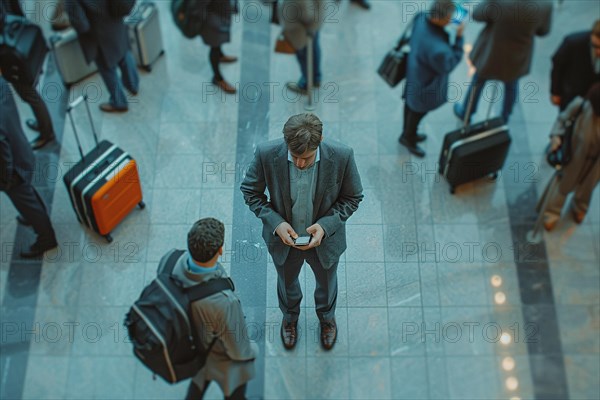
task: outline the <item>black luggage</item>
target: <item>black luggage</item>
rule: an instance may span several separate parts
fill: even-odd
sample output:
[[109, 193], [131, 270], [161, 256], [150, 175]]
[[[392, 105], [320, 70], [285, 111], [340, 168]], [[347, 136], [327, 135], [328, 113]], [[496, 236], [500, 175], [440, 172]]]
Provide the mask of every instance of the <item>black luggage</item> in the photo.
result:
[[35, 86], [49, 49], [44, 38], [41, 28], [24, 17], [8, 14], [5, 20], [4, 29], [0, 37], [0, 66], [3, 75], [9, 82], [28, 85]]
[[[174, 383], [193, 377], [204, 365], [212, 344], [205, 348], [198, 338], [206, 332], [197, 332], [190, 316], [190, 306], [193, 302], [227, 289], [234, 291], [233, 282], [228, 278], [213, 279], [197, 285], [186, 288], [172, 276], [173, 269], [180, 257], [185, 253], [181, 250], [175, 250], [171, 254], [155, 279], [146, 287], [125, 318], [125, 324], [137, 358], [155, 374], [160, 376], [169, 383]], [[207, 325], [206, 329], [215, 329]]]
[[470, 98], [462, 128], [450, 132], [445, 135], [439, 161], [439, 173], [443, 175], [450, 185], [450, 192], [454, 194], [456, 186], [490, 175], [495, 179], [502, 168], [507, 156], [511, 141], [509, 130], [502, 117], [489, 118], [492, 106], [491, 102], [486, 120], [469, 126], [470, 113], [475, 90], [473, 90]]

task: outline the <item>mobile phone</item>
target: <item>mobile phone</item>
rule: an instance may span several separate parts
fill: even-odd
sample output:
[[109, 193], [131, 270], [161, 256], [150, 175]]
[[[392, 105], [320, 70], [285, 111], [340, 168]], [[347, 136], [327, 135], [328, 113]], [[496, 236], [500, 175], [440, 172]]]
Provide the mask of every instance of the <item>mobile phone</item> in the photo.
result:
[[309, 244], [312, 237], [313, 236], [298, 236], [300, 237], [296, 238], [294, 242], [296, 246], [305, 246]]
[[468, 11], [463, 7], [459, 4], [456, 4], [455, 10], [452, 17], [451, 22], [455, 24], [461, 24], [467, 16], [468, 15]]

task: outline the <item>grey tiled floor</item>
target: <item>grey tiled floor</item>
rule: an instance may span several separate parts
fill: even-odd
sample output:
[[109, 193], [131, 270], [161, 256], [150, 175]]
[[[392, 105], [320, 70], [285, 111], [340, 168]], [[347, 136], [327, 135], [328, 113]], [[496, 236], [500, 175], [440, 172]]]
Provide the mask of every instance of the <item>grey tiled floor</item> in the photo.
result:
[[[520, 101], [510, 126], [514, 135], [526, 135], [529, 148], [513, 147], [503, 174], [509, 179], [484, 180], [462, 186], [453, 197], [435, 171], [443, 133], [457, 126], [449, 103], [427, 116], [422, 127], [429, 135], [426, 159], [414, 159], [396, 144], [402, 121], [400, 89], [390, 90], [375, 74], [378, 63], [405, 25], [403, 10], [427, 3], [374, 0], [372, 11], [364, 12], [344, 1], [330, 9], [335, 11], [322, 31], [324, 81], [314, 111], [325, 121], [325, 137], [353, 145], [366, 196], [357, 213], [348, 222], [348, 248], [340, 263], [338, 309], [339, 342], [330, 354], [319, 348], [313, 295], [314, 277], [307, 267], [300, 276], [304, 297], [300, 322], [302, 333], [296, 350], [284, 351], [277, 330], [282, 316], [277, 305], [275, 269], [268, 262], [266, 301], [266, 320], [257, 323], [277, 328], [266, 337], [264, 398], [272, 399], [486, 399], [533, 398], [535, 392], [531, 365], [539, 360], [528, 353], [527, 338], [544, 340], [544, 332], [525, 326], [512, 236], [507, 198], [516, 198], [533, 184], [539, 193], [552, 174], [541, 156], [555, 112], [547, 99], [550, 56], [565, 34], [587, 27], [600, 12], [597, 2], [569, 0], [555, 15], [551, 35], [537, 40], [532, 72], [522, 83], [533, 82], [539, 89], [534, 102]], [[121, 322], [129, 306], [155, 274], [157, 261], [171, 247], [184, 247], [188, 227], [200, 216], [215, 216], [227, 225], [226, 252], [233, 250], [234, 202], [244, 165], [236, 165], [239, 97], [211, 93], [207, 49], [199, 40], [185, 41], [172, 24], [168, 1], [158, 1], [166, 53], [149, 73], [141, 72], [141, 90], [125, 115], [103, 115], [95, 105], [108, 97], [104, 91], [91, 108], [100, 137], [117, 142], [138, 160], [147, 209], [133, 212], [114, 233], [115, 242], [109, 245], [78, 224], [61, 181], [65, 168], [59, 170], [51, 215], [61, 244], [60, 253], [50, 253], [43, 264], [33, 323], [39, 327], [31, 342], [22, 398], [183, 399], [186, 384], [171, 386], [151, 379], [151, 375], [133, 356]], [[580, 227], [565, 218], [554, 233], [544, 235], [569, 392], [572, 399], [600, 399], [600, 194], [597, 189], [587, 220]], [[303, 102], [282, 90], [284, 83], [298, 76], [298, 68], [293, 56], [272, 55], [268, 67], [275, 94], [269, 102], [269, 138], [280, 137], [282, 125], [291, 114], [304, 112]], [[10, 265], [3, 249], [14, 241], [16, 212], [5, 196], [0, 196], [2, 255], [0, 262], [0, 299], [5, 299]], [[61, 167], [79, 158], [71, 127], [65, 126], [60, 155]], [[244, 18], [233, 24], [232, 42], [224, 47], [227, 53], [241, 55], [244, 26]], [[226, 79], [239, 84], [242, 69], [240, 63], [222, 67]], [[97, 74], [71, 88], [73, 98], [88, 84], [104, 88]], [[453, 83], [470, 81], [465, 63], [452, 74]], [[466, 40], [472, 44], [481, 26], [469, 24]], [[213, 383], [206, 398], [221, 398], [220, 390]], [[513, 357], [514, 370], [502, 369], [506, 357]], [[514, 376], [519, 386], [511, 391], [505, 381]], [[19, 104], [23, 121], [31, 114], [27, 106]], [[86, 127], [85, 115], [75, 115], [79, 126]], [[510, 335], [510, 343], [500, 341], [501, 333]], [[271, 44], [280, 30], [271, 27]], [[73, 323], [73, 337], [68, 336], [68, 324]]]

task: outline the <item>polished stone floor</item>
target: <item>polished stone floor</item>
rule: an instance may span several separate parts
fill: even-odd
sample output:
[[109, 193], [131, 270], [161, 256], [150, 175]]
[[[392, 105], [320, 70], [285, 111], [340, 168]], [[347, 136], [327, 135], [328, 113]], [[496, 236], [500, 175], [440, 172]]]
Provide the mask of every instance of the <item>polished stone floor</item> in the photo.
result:
[[[390, 90], [374, 71], [415, 10], [424, 8], [428, 2], [374, 0], [368, 13], [346, 1], [329, 3], [321, 38], [324, 81], [315, 95], [315, 112], [324, 122], [324, 137], [353, 146], [364, 187], [365, 200], [348, 223], [348, 249], [340, 260], [338, 310], [339, 341], [331, 353], [320, 350], [313, 296], [314, 278], [304, 267], [301, 277], [305, 295], [300, 322], [301, 336], [296, 350], [285, 351], [278, 336], [281, 315], [277, 306], [275, 270], [260, 236], [260, 223], [244, 206], [238, 187], [256, 144], [281, 135], [282, 125], [290, 115], [305, 111], [306, 101], [283, 89], [285, 82], [299, 78], [295, 57], [271, 53], [279, 28], [268, 23], [268, 8], [257, 2], [243, 2], [224, 52], [240, 56], [240, 62], [222, 67], [224, 76], [240, 88], [237, 96], [224, 96], [212, 86], [208, 50], [199, 39], [186, 41], [173, 25], [168, 1], [158, 0], [165, 53], [148, 73], [142, 70], [140, 95], [130, 98], [130, 112], [119, 115], [102, 114], [96, 106], [108, 96], [97, 74], [65, 90], [50, 58], [42, 88], [61, 140], [38, 154], [37, 185], [51, 207], [51, 216], [61, 246], [39, 262], [18, 260], [18, 244], [32, 240], [33, 233], [15, 223], [16, 212], [6, 196], [0, 196], [1, 249], [0, 272], [1, 329], [0, 399], [183, 399], [187, 384], [170, 385], [156, 379], [134, 358], [123, 325], [123, 317], [146, 283], [153, 279], [159, 258], [171, 248], [184, 248], [188, 228], [198, 217], [213, 216], [227, 224], [224, 265], [230, 270], [243, 303], [254, 340], [261, 346], [256, 379], [249, 384], [249, 398], [275, 399], [600, 399], [600, 193], [596, 190], [590, 212], [580, 227], [567, 217], [538, 245], [527, 242], [524, 235], [533, 228], [535, 201], [552, 174], [542, 155], [557, 110], [548, 102], [550, 57], [566, 33], [589, 28], [600, 13], [600, 2], [569, 0], [555, 10], [551, 34], [536, 41], [532, 72], [520, 81], [520, 97], [509, 126], [513, 141], [508, 160], [498, 180], [485, 179], [459, 187], [454, 196], [436, 171], [443, 134], [459, 125], [451, 112], [452, 103], [463, 99], [470, 72], [465, 61], [451, 74], [451, 102], [427, 116], [421, 128], [429, 134], [426, 159], [414, 159], [397, 142], [402, 120], [401, 88]], [[111, 245], [77, 222], [61, 177], [80, 156], [64, 106], [83, 92], [88, 94], [98, 136], [115, 142], [137, 159], [147, 209], [134, 211], [114, 232]], [[85, 149], [93, 144], [83, 109], [73, 112]], [[25, 1], [27, 15], [43, 15], [51, 1]], [[472, 45], [482, 25], [472, 22], [466, 29], [467, 42]], [[31, 115], [30, 108], [19, 102], [22, 122]], [[223, 398], [213, 383], [206, 398]], [[477, 119], [485, 118], [486, 103], [482, 103]], [[40, 18], [49, 36], [49, 22]]]

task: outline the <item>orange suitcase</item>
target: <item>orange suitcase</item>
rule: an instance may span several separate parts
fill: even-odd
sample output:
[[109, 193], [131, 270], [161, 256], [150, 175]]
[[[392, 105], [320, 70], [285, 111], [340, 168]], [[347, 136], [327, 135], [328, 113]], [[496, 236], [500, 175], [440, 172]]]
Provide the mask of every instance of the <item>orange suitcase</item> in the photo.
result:
[[[98, 142], [89, 107], [86, 97], [80, 97], [68, 106], [67, 110], [82, 159], [67, 172], [63, 179], [79, 221], [105, 237], [108, 242], [112, 241], [111, 231], [137, 206], [143, 209], [145, 205], [142, 199], [142, 191], [136, 162], [129, 154], [110, 142], [105, 140]], [[72, 109], [81, 103], [85, 104], [96, 145], [97, 146], [84, 156], [72, 115]]]

